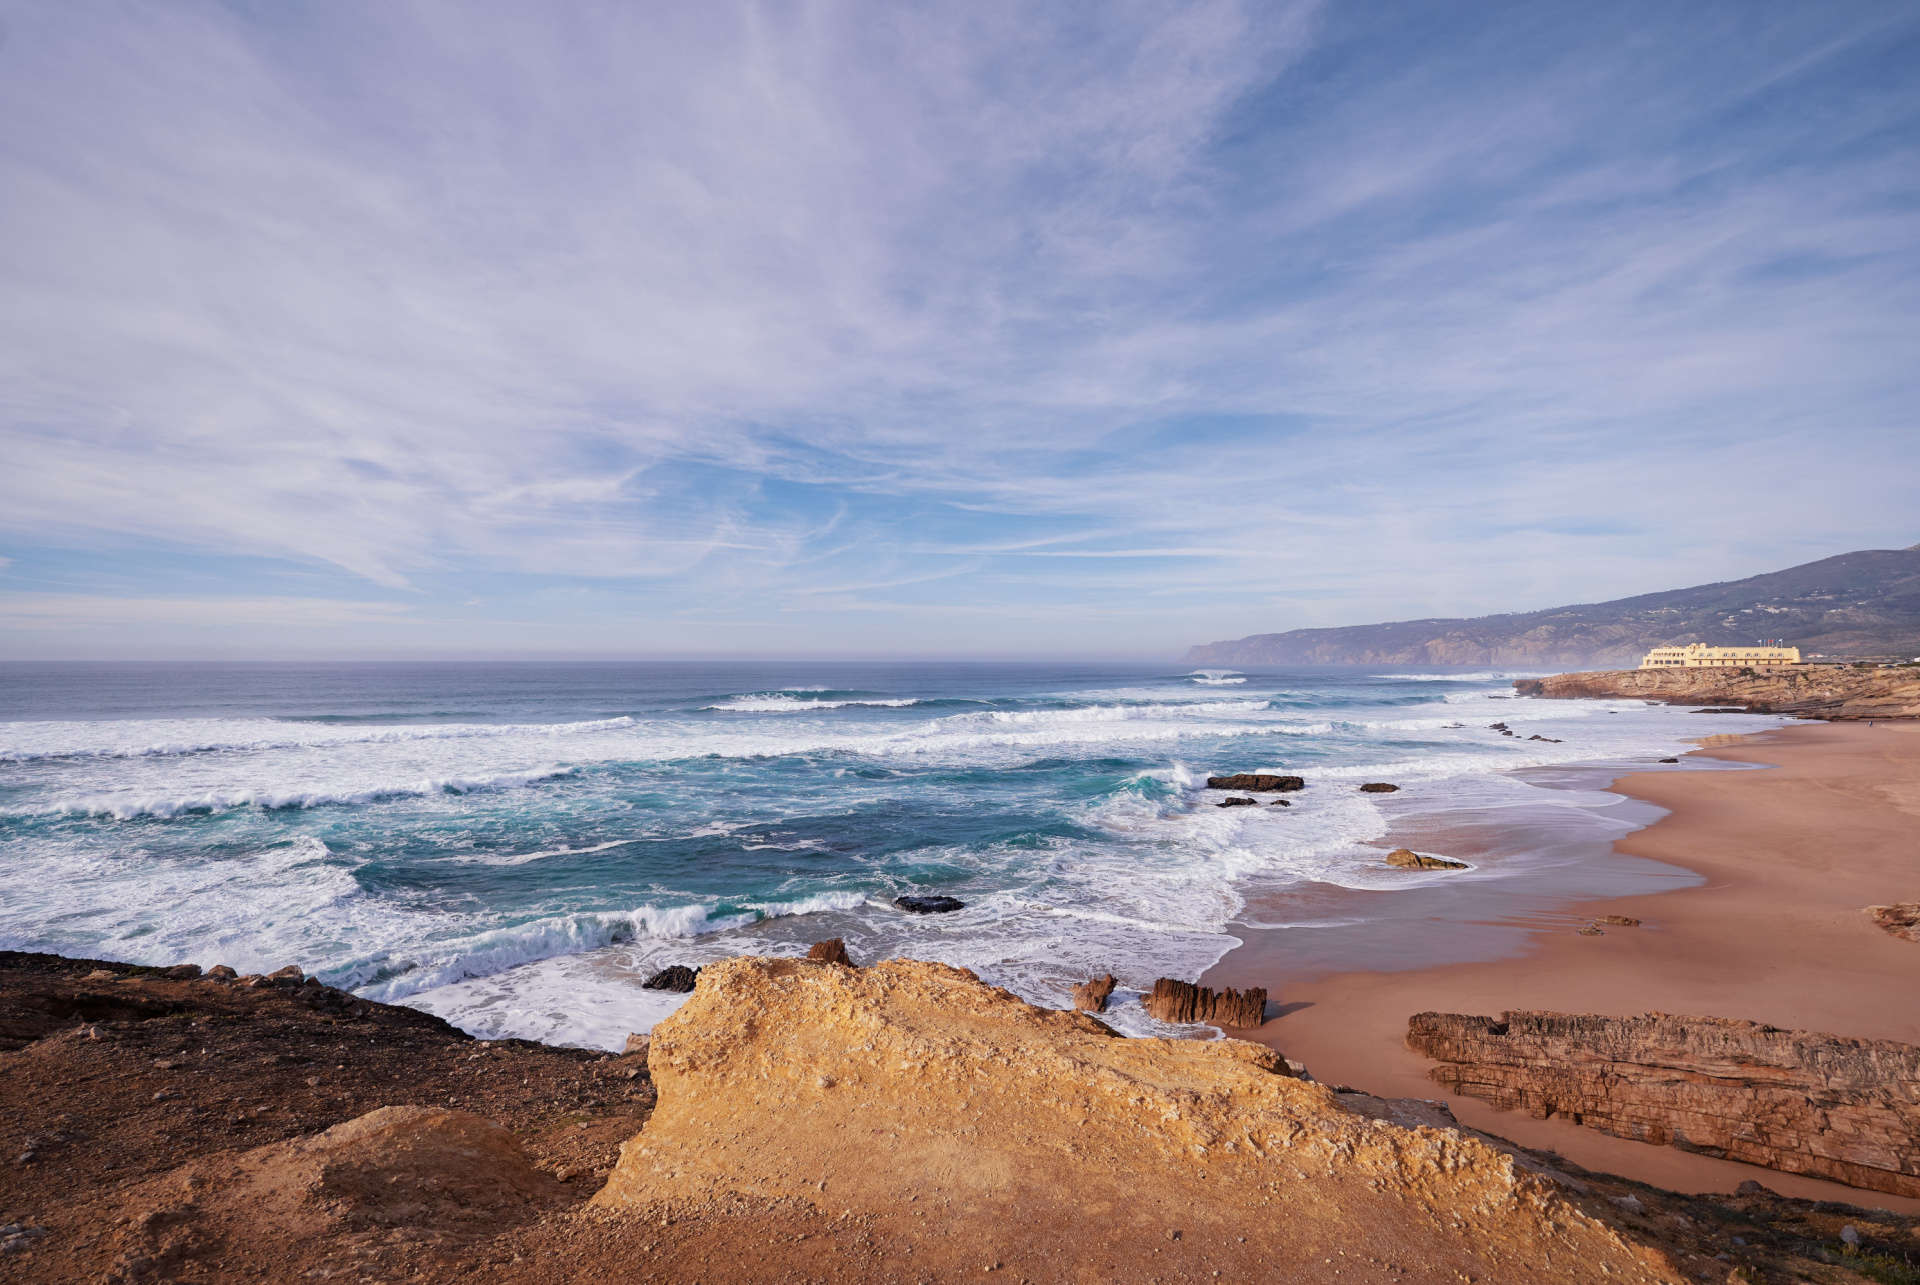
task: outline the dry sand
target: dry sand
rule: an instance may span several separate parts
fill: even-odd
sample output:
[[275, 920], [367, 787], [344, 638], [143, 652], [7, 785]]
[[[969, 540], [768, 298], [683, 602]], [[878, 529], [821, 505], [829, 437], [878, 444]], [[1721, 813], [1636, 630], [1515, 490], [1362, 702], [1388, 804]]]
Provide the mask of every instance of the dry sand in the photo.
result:
[[[1769, 766], [1765, 771], [1674, 771], [1626, 775], [1611, 787], [1670, 813], [1615, 844], [1617, 852], [1682, 867], [1705, 878], [1698, 886], [1651, 895], [1584, 901], [1540, 916], [1522, 951], [1507, 958], [1405, 971], [1286, 976], [1281, 930], [1243, 932], [1246, 943], [1207, 975], [1210, 985], [1267, 985], [1280, 1013], [1251, 1035], [1306, 1064], [1318, 1079], [1386, 1096], [1444, 1098], [1463, 1123], [1562, 1154], [1579, 1164], [1685, 1191], [1727, 1191], [1749, 1178], [1786, 1193], [1916, 1211], [1920, 1203], [1606, 1136], [1560, 1120], [1539, 1121], [1442, 1092], [1425, 1074], [1431, 1062], [1403, 1046], [1408, 1016], [1426, 1010], [1490, 1014], [1517, 1008], [1624, 1015], [1653, 1011], [1744, 1018], [1786, 1027], [1920, 1043], [1920, 946], [1881, 932], [1861, 910], [1871, 904], [1920, 899], [1920, 722], [1798, 725], [1701, 749], [1708, 757]], [[1644, 926], [1579, 937], [1570, 926], [1607, 913], [1637, 916]], [[1462, 854], [1418, 833], [1397, 833], [1390, 842]]]

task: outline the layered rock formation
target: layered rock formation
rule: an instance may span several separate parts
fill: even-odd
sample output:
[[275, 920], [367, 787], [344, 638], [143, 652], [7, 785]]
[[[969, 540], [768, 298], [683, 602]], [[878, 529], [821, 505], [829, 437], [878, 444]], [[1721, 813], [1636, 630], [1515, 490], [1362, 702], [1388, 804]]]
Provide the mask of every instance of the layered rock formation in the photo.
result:
[[740, 958], [709, 966], [692, 1000], [654, 1030], [649, 1063], [661, 1100], [645, 1130], [629, 1142], [596, 1204], [609, 1211], [674, 1208], [689, 1202], [789, 1201], [813, 1206], [885, 1237], [900, 1228], [939, 1228], [942, 1246], [966, 1246], [982, 1270], [1040, 1279], [1312, 1278], [1666, 1282], [1685, 1279], [1663, 1255], [1633, 1243], [1506, 1154], [1451, 1130], [1401, 1127], [1345, 1109], [1328, 1088], [1289, 1077], [1278, 1054], [1254, 1043], [1120, 1039], [1088, 1016], [1036, 1008], [951, 966], [899, 960], [857, 971], [786, 959]]
[[1151, 992], [1143, 997], [1142, 1004], [1148, 1013], [1160, 1021], [1177, 1024], [1197, 1023], [1241, 1027], [1253, 1027], [1262, 1024], [1267, 993], [1264, 988], [1249, 988], [1243, 991], [1228, 989], [1218, 991], [1170, 978], [1157, 979]]
[[1076, 985], [1073, 994], [1074, 1008], [1078, 1011], [1096, 1014], [1105, 1012], [1111, 995], [1117, 984], [1117, 980], [1112, 974], [1106, 974]]
[[1806, 665], [1752, 670], [1711, 668], [1598, 671], [1562, 674], [1544, 678], [1515, 680], [1514, 687], [1521, 695], [1550, 698], [1633, 698], [1669, 704], [1736, 707], [1752, 711], [1831, 719], [1920, 718], [1920, 666], [1859, 668], [1829, 665]]
[[1607, 1133], [1907, 1196], [1920, 1196], [1920, 1047], [1888, 1041], [1854, 1040], [1727, 1019], [1650, 1015], [1628, 1018], [1511, 1011], [1500, 1018], [1428, 1012], [1409, 1019], [1408, 1046], [1442, 1062], [1430, 1074], [1452, 1090], [1543, 1118], [1558, 1115]]

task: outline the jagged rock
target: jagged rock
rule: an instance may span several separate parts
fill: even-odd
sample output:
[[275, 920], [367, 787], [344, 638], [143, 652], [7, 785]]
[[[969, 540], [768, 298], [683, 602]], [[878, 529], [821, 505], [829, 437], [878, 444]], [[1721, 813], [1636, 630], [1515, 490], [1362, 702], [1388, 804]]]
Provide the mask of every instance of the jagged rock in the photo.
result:
[[1559, 1115], [1606, 1133], [1906, 1196], [1920, 1196], [1920, 1046], [1786, 1030], [1747, 1021], [1652, 1014], [1632, 1018], [1511, 1011], [1498, 1018], [1429, 1012], [1409, 1019], [1408, 1046], [1441, 1062], [1430, 1074], [1452, 1090], [1543, 1118]]
[[1303, 777], [1292, 775], [1281, 775], [1242, 773], [1207, 778], [1207, 787], [1211, 789], [1223, 789], [1256, 792], [1290, 792], [1304, 789], [1305, 783]]
[[1098, 1014], [1106, 1011], [1109, 998], [1117, 983], [1114, 975], [1108, 974], [1080, 983], [1073, 992], [1073, 1004], [1077, 1011]]
[[1387, 793], [1396, 792], [1401, 788], [1393, 784], [1381, 782], [1365, 783], [1359, 787], [1360, 792], [1373, 793]]
[[678, 965], [672, 965], [654, 974], [643, 983], [643, 988], [676, 992], [693, 992], [701, 969]]
[[1400, 848], [1389, 853], [1385, 859], [1390, 866], [1405, 869], [1430, 870], [1453, 870], [1470, 868], [1467, 863], [1440, 857], [1420, 854], [1410, 849]]
[[833, 938], [814, 943], [808, 951], [807, 958], [814, 961], [849, 966], [853, 965], [842, 938]]
[[1250, 797], [1234, 796], [1219, 802], [1214, 806], [1222, 808], [1244, 806], [1257, 806], [1257, 800]]
[[[1486, 1143], [1453, 1130], [1395, 1125], [1348, 1110], [1328, 1087], [1291, 1078], [1279, 1054], [1250, 1042], [1118, 1038], [1088, 1015], [1036, 1008], [958, 968], [896, 959], [853, 971], [791, 958], [741, 957], [709, 966], [697, 994], [655, 1028], [650, 1059], [659, 1101], [593, 1203], [608, 1212], [662, 1216], [671, 1210], [775, 1205], [822, 1209], [883, 1244], [931, 1245], [962, 1243], [975, 1250], [973, 1273], [999, 1263], [1032, 1278], [1200, 1278], [1320, 1280], [1337, 1253], [1408, 1266], [1411, 1278], [1564, 1284], [1602, 1279], [1649, 1285], [1687, 1279], [1664, 1252], [1604, 1225], [1601, 1212]], [[1034, 1258], [1035, 1229], [1083, 1227], [1099, 1219], [1099, 1244], [1061, 1259]]]
[[1898, 938], [1912, 942], [1920, 942], [1920, 901], [1867, 907], [1865, 912], [1881, 929]]
[[1151, 992], [1142, 999], [1143, 1006], [1150, 1015], [1161, 1021], [1178, 1024], [1200, 1023], [1242, 1027], [1258, 1027], [1264, 1020], [1264, 1010], [1267, 994], [1265, 988], [1249, 988], [1244, 991], [1229, 989], [1218, 991], [1170, 978], [1157, 979]]
[[957, 898], [941, 895], [904, 895], [895, 898], [893, 904], [898, 908], [914, 914], [926, 914], [949, 913], [964, 909], [965, 903]]

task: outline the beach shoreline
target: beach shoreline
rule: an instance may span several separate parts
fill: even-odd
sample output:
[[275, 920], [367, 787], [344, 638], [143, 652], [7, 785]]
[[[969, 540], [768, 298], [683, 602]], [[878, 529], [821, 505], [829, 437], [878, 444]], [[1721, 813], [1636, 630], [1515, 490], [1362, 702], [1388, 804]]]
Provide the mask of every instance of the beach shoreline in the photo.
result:
[[[1244, 943], [1205, 975], [1209, 986], [1266, 985], [1276, 1014], [1257, 1030], [1232, 1033], [1268, 1043], [1324, 1080], [1383, 1096], [1441, 1099], [1468, 1125], [1563, 1155], [1582, 1165], [1685, 1191], [1728, 1191], [1747, 1179], [1793, 1195], [1920, 1211], [1919, 1202], [1612, 1137], [1560, 1120], [1539, 1120], [1445, 1092], [1426, 1075], [1431, 1061], [1404, 1046], [1408, 1016], [1430, 1010], [1491, 1015], [1525, 1009], [1626, 1016], [1650, 1012], [1739, 1018], [1836, 1035], [1920, 1043], [1920, 1007], [1910, 998], [1920, 970], [1920, 948], [1877, 929], [1862, 909], [1920, 894], [1920, 856], [1911, 837], [1920, 821], [1920, 723], [1798, 724], [1745, 736], [1715, 738], [1689, 756], [1762, 770], [1626, 772], [1605, 787], [1639, 812], [1643, 825], [1590, 855], [1682, 872], [1662, 890], [1598, 899], [1571, 894], [1481, 929], [1506, 934], [1491, 958], [1459, 959], [1460, 943], [1432, 942], [1433, 966], [1310, 972], [1287, 942], [1288, 928], [1234, 927]], [[1397, 817], [1390, 843], [1474, 859], [1472, 834], [1456, 826], [1439, 833], [1436, 813]], [[1608, 913], [1639, 918], [1643, 924], [1583, 937], [1577, 928]], [[1460, 925], [1441, 921], [1427, 932], [1457, 932]]]

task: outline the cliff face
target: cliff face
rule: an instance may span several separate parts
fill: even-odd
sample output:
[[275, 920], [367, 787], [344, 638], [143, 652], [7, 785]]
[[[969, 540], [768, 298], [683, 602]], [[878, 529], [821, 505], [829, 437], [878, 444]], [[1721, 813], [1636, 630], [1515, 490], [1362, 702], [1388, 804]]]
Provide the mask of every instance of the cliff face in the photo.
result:
[[1569, 667], [1635, 664], [1650, 646], [1700, 641], [1718, 645], [1750, 644], [1757, 637], [1784, 637], [1807, 652], [1839, 657], [1920, 655], [1920, 545], [1909, 549], [1858, 551], [1755, 577], [1604, 602], [1469, 619], [1441, 618], [1265, 634], [1193, 647], [1184, 659], [1197, 665], [1343, 664], [1502, 665]]
[[1908, 1196], [1920, 1196], [1920, 1047], [1887, 1041], [1853, 1040], [1732, 1020], [1651, 1015], [1627, 1018], [1512, 1011], [1498, 1018], [1422, 1012], [1409, 1020], [1408, 1046], [1442, 1062], [1431, 1076], [1453, 1090], [1543, 1118], [1559, 1115], [1603, 1132]]
[[881, 1228], [939, 1225], [954, 1244], [972, 1246], [980, 1263], [1043, 1279], [1132, 1277], [1147, 1265], [1173, 1278], [1198, 1265], [1232, 1279], [1256, 1279], [1283, 1265], [1343, 1263], [1370, 1277], [1407, 1269], [1416, 1279], [1681, 1280], [1669, 1262], [1576, 1207], [1558, 1185], [1518, 1169], [1510, 1156], [1451, 1130], [1402, 1127], [1346, 1110], [1326, 1087], [1291, 1078], [1273, 1051], [1251, 1043], [1121, 1039], [1086, 1015], [1039, 1009], [946, 965], [894, 960], [862, 970], [786, 959], [738, 958], [707, 968], [691, 1001], [653, 1031], [649, 1060], [660, 1101], [645, 1130], [629, 1142], [597, 1205], [617, 1210], [674, 1201], [789, 1200], [821, 1203]]
[[1835, 719], [1920, 717], [1920, 667], [1855, 669], [1847, 666], [1811, 665], [1743, 672], [1736, 669], [1676, 669], [1579, 672], [1514, 682], [1515, 689], [1522, 695], [1551, 698], [1627, 697], [1672, 704], [1739, 707], [1753, 711]]

